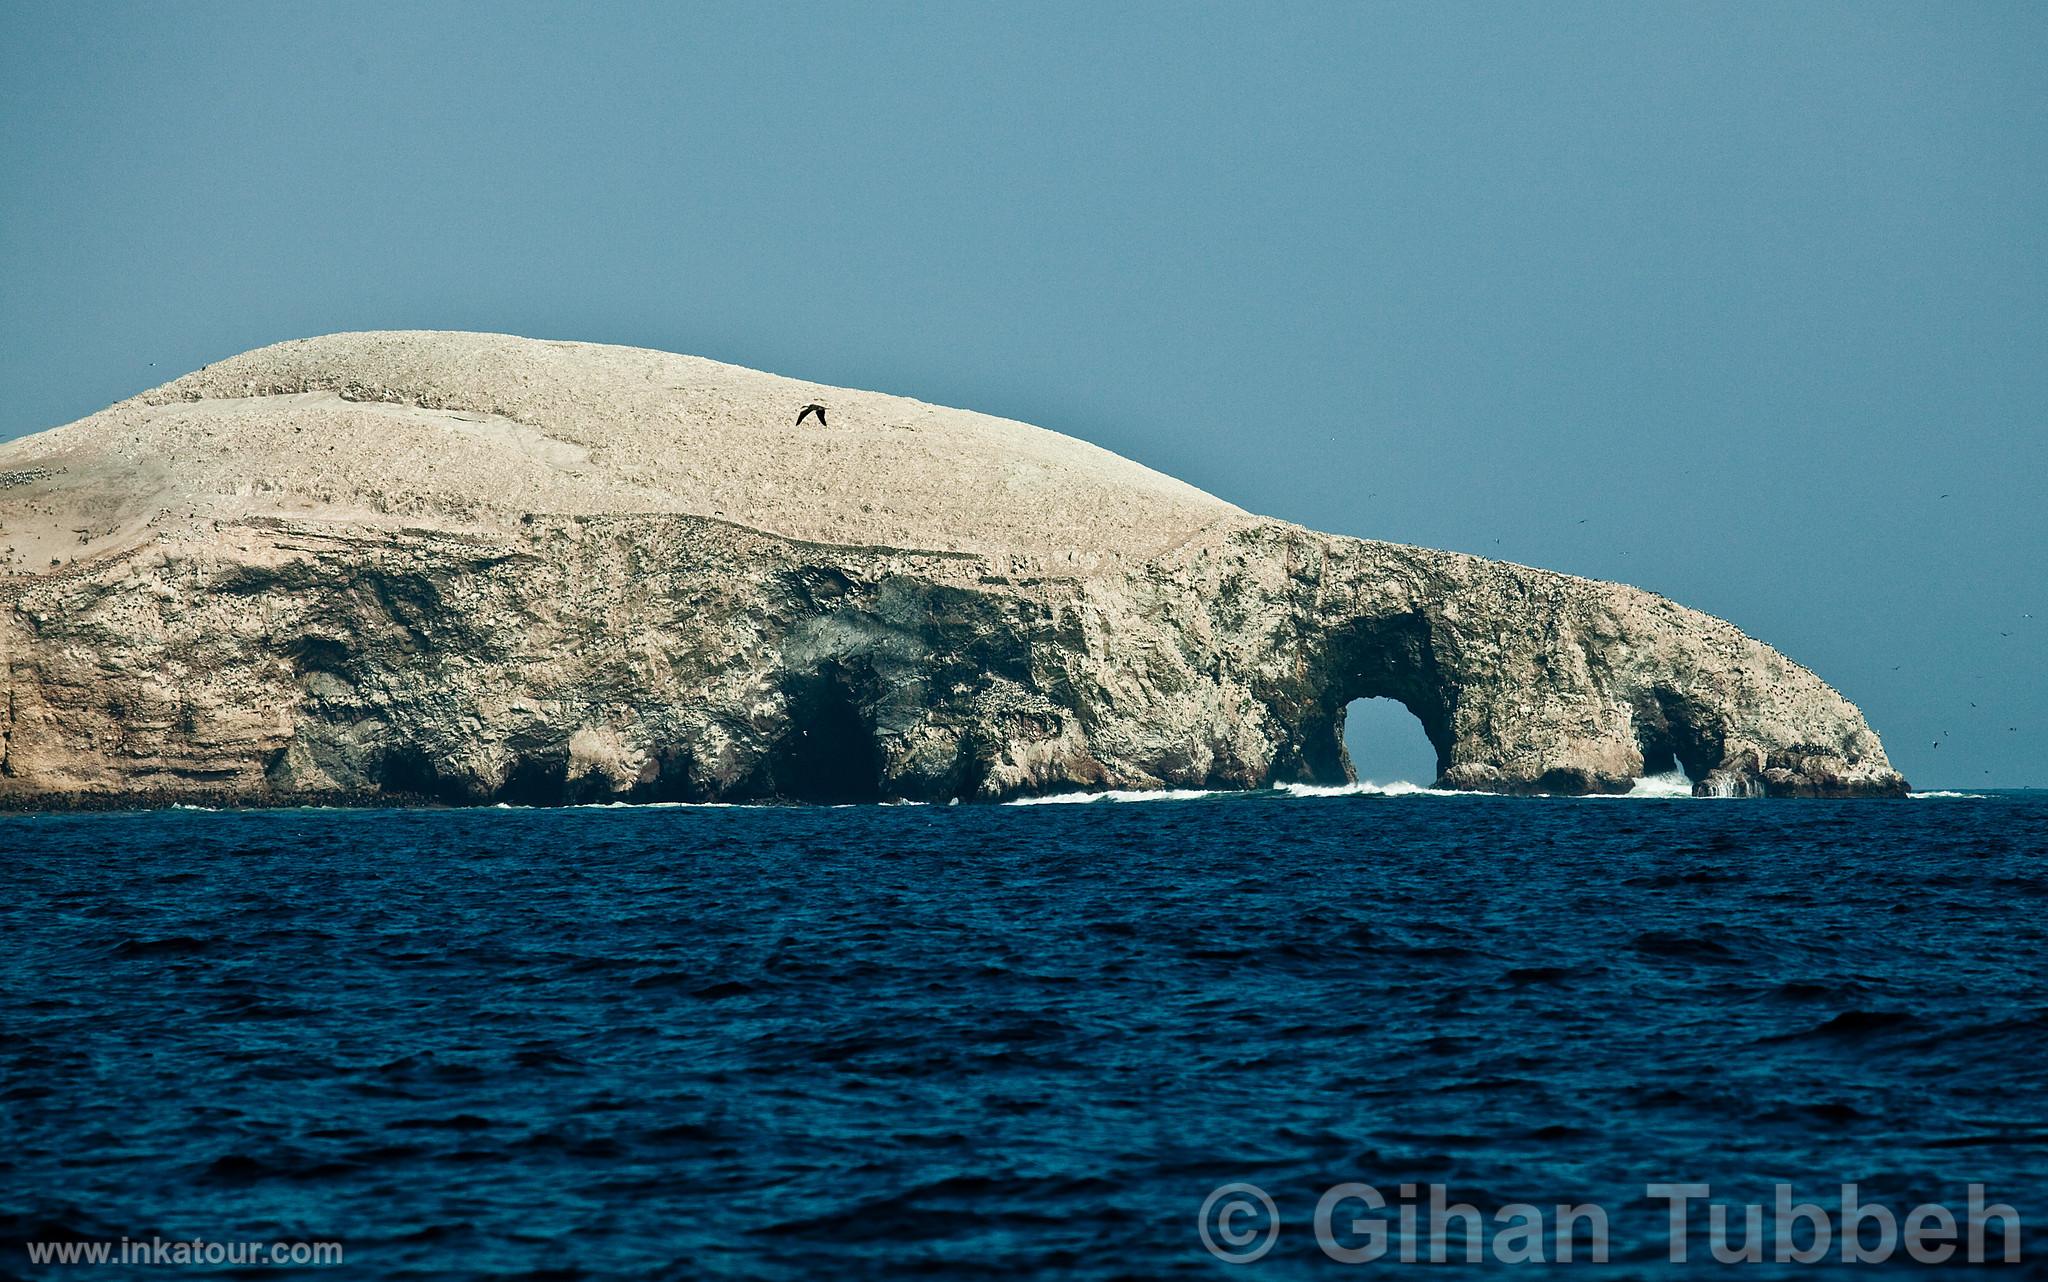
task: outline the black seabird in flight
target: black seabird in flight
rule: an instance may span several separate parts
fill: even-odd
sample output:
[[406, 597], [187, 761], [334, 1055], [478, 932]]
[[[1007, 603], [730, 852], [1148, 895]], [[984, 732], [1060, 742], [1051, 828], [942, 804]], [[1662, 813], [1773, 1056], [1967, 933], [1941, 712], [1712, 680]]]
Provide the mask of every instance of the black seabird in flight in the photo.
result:
[[826, 417], [826, 407], [816, 403], [810, 403], [801, 408], [795, 424], [800, 428], [811, 414], [815, 414], [821, 428], [827, 426]]

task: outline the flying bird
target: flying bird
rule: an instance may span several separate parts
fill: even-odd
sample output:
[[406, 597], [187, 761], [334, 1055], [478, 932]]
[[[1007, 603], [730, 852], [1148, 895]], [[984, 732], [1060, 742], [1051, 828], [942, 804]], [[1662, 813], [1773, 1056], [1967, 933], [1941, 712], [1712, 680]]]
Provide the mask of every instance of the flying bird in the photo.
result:
[[826, 427], [826, 407], [816, 403], [807, 404], [801, 408], [796, 423], [797, 427], [802, 427], [807, 417], [815, 414], [821, 428]]

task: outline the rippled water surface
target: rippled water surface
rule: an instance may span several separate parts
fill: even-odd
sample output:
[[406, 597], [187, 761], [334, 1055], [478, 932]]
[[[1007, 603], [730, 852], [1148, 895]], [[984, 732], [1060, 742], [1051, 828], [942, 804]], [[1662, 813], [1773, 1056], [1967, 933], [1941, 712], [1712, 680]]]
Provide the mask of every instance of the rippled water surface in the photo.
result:
[[[1470, 1203], [1599, 1201], [1615, 1212], [1615, 1276], [1672, 1276], [1649, 1181], [1706, 1181], [1734, 1201], [1767, 1201], [1778, 1179], [1820, 1196], [1856, 1179], [1868, 1200], [1961, 1204], [1972, 1181], [2021, 1210], [2031, 1276], [2048, 1243], [2048, 795], [1846, 803], [1272, 795], [1031, 807], [211, 813], [0, 817], [2, 1272], [30, 1273], [20, 1242], [64, 1235], [340, 1239], [351, 1277], [1328, 1276], [1308, 1227], [1318, 1193], [1337, 1180], [1441, 1182]], [[1203, 1252], [1195, 1212], [1211, 1188], [1249, 1180], [1272, 1194], [1285, 1226], [1270, 1257], [1233, 1271]]]

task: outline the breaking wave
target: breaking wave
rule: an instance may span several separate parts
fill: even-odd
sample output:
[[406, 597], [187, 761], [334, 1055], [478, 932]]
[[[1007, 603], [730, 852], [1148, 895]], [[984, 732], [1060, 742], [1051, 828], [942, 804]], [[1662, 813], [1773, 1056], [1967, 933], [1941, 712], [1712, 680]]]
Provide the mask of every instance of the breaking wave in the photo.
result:
[[1277, 785], [1275, 790], [1296, 797], [1383, 796], [1389, 797], [1419, 795], [1444, 796], [1465, 795], [1449, 790], [1437, 789], [1407, 781], [1396, 780], [1385, 783], [1365, 780], [1345, 785], [1313, 785], [1290, 783]]
[[1003, 804], [1015, 806], [1058, 804], [1080, 804], [1100, 802], [1131, 802], [1192, 800], [1225, 794], [1213, 790], [1164, 789], [1160, 790], [1109, 790], [1094, 792], [1061, 793], [1014, 799]]
[[[1379, 781], [1363, 780], [1343, 785], [1319, 785], [1299, 783], [1279, 783], [1268, 789], [1228, 790], [1174, 789], [1144, 790], [1121, 789], [1090, 792], [1073, 792], [1018, 798], [1003, 804], [1015, 806], [1122, 802], [1265, 798], [1321, 799], [1347, 797], [1476, 797], [1490, 794], [1438, 788], [1405, 780]], [[1614, 794], [1589, 794], [1587, 799], [1693, 799], [1693, 783], [1681, 770], [1638, 779], [1630, 792]], [[1914, 794], [1960, 796], [1965, 794]]]
[[1673, 798], [1690, 798], [1694, 795], [1692, 782], [1683, 771], [1672, 771], [1663, 774], [1640, 777], [1626, 797]]

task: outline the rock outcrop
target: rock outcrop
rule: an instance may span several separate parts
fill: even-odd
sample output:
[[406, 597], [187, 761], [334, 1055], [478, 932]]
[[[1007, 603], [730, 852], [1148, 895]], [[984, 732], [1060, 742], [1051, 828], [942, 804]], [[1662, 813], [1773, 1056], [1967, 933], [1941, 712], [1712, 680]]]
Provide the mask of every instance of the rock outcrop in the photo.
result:
[[[1730, 625], [1640, 590], [1451, 553], [1323, 534], [1251, 514], [1106, 451], [1024, 424], [645, 350], [453, 333], [370, 333], [281, 343], [211, 366], [78, 422], [0, 446], [0, 657], [8, 684], [0, 736], [0, 805], [73, 806], [174, 802], [983, 799], [1097, 787], [1249, 787], [1350, 778], [1341, 725], [1348, 700], [1389, 695], [1413, 710], [1437, 750], [1442, 786], [1501, 792], [1609, 792], [1680, 764], [1705, 793], [1894, 796], [1905, 786], [1857, 709], [1808, 671]], [[829, 428], [794, 419], [813, 400], [829, 407]]]

